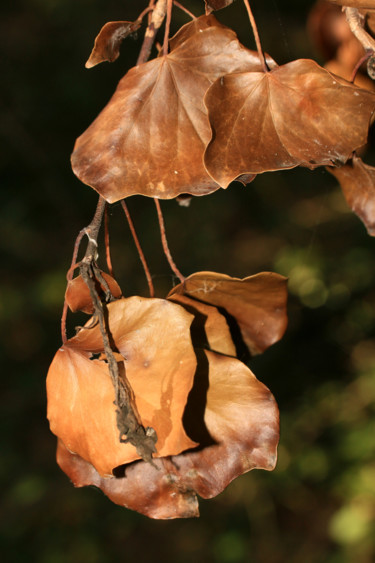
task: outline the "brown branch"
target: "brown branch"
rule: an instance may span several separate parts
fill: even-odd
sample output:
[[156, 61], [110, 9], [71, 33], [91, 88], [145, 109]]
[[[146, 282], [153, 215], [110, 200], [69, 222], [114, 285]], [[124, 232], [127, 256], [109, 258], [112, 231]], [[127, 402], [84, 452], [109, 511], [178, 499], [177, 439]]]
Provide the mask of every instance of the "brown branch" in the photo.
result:
[[141, 49], [136, 65], [142, 64], [147, 61], [150, 55], [152, 47], [154, 43], [157, 32], [161, 26], [164, 20], [166, 14], [167, 6], [167, 0], [157, 0], [154, 9], [152, 13], [151, 20], [146, 30], [143, 43]]
[[243, 0], [245, 5], [253, 32], [255, 40], [258, 53], [262, 67], [262, 68], [265, 73], [269, 71], [268, 70], [265, 59], [264, 54], [262, 49], [259, 35], [255, 19], [254, 17], [248, 0]]
[[[90, 249], [90, 237], [94, 240], [93, 236], [96, 234], [96, 239], [98, 234], [100, 226], [102, 214], [104, 210], [105, 201], [100, 196], [99, 198], [96, 211], [92, 221], [88, 226], [80, 231], [75, 241], [71, 265], [67, 273], [67, 282], [72, 281], [74, 270], [82, 264], [76, 262], [81, 241], [86, 234], [89, 238], [89, 244], [86, 251], [86, 256]], [[68, 305], [65, 298], [64, 302], [61, 320], [61, 333], [63, 345], [67, 342], [66, 323], [68, 309]], [[95, 242], [94, 247], [97, 248], [97, 242]]]
[[141, 246], [132, 220], [127, 206], [124, 199], [121, 203], [129, 225], [130, 230], [138, 252], [139, 257], [141, 261], [146, 277], [149, 289], [150, 297], [154, 297], [155, 293], [153, 284], [150, 272]]
[[359, 12], [357, 8], [345, 7], [344, 6], [343, 10], [345, 14], [347, 21], [352, 32], [362, 45], [366, 51], [374, 52], [375, 48], [375, 40], [365, 31], [364, 27], [365, 19], [363, 15]]
[[171, 255], [168, 244], [166, 235], [165, 228], [164, 220], [159, 201], [158, 199], [154, 198], [155, 205], [157, 210], [159, 224], [162, 243], [164, 253], [172, 270], [182, 283], [185, 281], [185, 277], [182, 274], [178, 269]]
[[[89, 290], [94, 308], [94, 318], [98, 321], [109, 372], [115, 391], [116, 420], [119, 433], [119, 442], [129, 442], [135, 447], [138, 454], [145, 461], [152, 463], [152, 454], [156, 451], [155, 446], [157, 439], [156, 432], [150, 428], [144, 428], [138, 418], [135, 409], [132, 404], [132, 390], [125, 378], [120, 378], [119, 369], [110, 340], [110, 328], [108, 322], [108, 311], [106, 305], [101, 300], [96, 289], [96, 279], [101, 285], [104, 280], [100, 274], [96, 265], [97, 253], [97, 240], [106, 204], [103, 198], [99, 197], [97, 208], [92, 222], [82, 232], [87, 235], [89, 240], [85, 255], [81, 262], [80, 273]], [[110, 295], [109, 287], [105, 284], [106, 294]]]
[[145, 461], [154, 465], [152, 461], [152, 454], [156, 452], [155, 444], [157, 440], [156, 432], [151, 428], [144, 428], [138, 418], [135, 409], [132, 404], [134, 402], [132, 390], [125, 378], [120, 377], [118, 364], [111, 346], [110, 339], [110, 332], [106, 307], [101, 301], [95, 287], [95, 274], [91, 256], [88, 256], [83, 259], [80, 271], [83, 278], [89, 289], [91, 298], [94, 305], [94, 315], [98, 320], [103, 343], [104, 352], [107, 360], [109, 373], [111, 377], [115, 392], [116, 420], [119, 433], [119, 440], [123, 443], [130, 443], [135, 447], [138, 454]]

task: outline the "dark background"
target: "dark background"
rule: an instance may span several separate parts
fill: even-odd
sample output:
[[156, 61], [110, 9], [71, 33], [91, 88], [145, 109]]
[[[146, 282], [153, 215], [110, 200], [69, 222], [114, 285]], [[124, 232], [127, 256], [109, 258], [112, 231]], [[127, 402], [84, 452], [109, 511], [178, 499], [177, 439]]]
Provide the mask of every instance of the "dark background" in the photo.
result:
[[[1, 478], [0, 551], [3, 561], [54, 563], [97, 563], [119, 561], [236, 562], [273, 563], [284, 562], [369, 563], [375, 559], [375, 308], [374, 243], [359, 220], [350, 212], [334, 179], [324, 171], [295, 170], [262, 175], [246, 188], [238, 184], [192, 202], [189, 208], [179, 207], [174, 201], [162, 202], [171, 249], [178, 266], [187, 275], [198, 270], [212, 270], [243, 277], [268, 269], [290, 277], [289, 328], [283, 340], [250, 363], [251, 370], [273, 391], [281, 410], [281, 436], [278, 467], [273, 473], [254, 471], [236, 480], [216, 499], [201, 502], [200, 520], [153, 521], [112, 504], [99, 490], [74, 488], [55, 463], [55, 441], [46, 421], [45, 375], [60, 341], [60, 320], [65, 284], [75, 236], [91, 219], [98, 199], [94, 191], [79, 182], [70, 171], [69, 157], [75, 140], [104, 106], [122, 75], [134, 64], [143, 38], [125, 40], [119, 61], [87, 70], [83, 67], [100, 27], [109, 20], [133, 20], [147, 3], [135, 0], [2, 0], [0, 28], [1, 93], [0, 97], [1, 175], [0, 238], [2, 274], [0, 278], [1, 358]], [[253, 6], [264, 48], [280, 63], [309, 55], [322, 62], [306, 34], [306, 20], [312, 2], [305, 0], [254, 0]], [[128, 203], [153, 274], [158, 294], [163, 297], [174, 281], [161, 250], [153, 201], [135, 196]], [[147, 286], [120, 206], [111, 206], [113, 263], [125, 295], [147, 295]], [[243, 43], [253, 49], [252, 33], [240, 0], [216, 15], [224, 23], [234, 27]], [[189, 19], [175, 8], [173, 31]], [[196, 14], [203, 13], [203, 1], [185, 2]]]

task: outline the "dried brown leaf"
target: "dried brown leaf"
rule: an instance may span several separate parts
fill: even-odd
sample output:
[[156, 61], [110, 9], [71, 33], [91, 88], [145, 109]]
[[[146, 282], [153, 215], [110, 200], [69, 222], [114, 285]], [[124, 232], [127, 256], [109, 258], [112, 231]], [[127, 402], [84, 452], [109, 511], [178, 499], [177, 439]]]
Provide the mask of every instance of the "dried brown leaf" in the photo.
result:
[[359, 157], [353, 156], [352, 161], [339, 168], [334, 168], [330, 167], [326, 169], [338, 180], [340, 184], [348, 204], [363, 222], [370, 236], [375, 236], [375, 167], [366, 165]]
[[221, 75], [246, 69], [260, 70], [259, 56], [241, 46], [233, 31], [217, 23], [213, 15], [201, 17], [183, 27], [175, 40], [171, 39], [172, 51], [166, 56], [160, 57], [130, 70], [121, 81], [112, 99], [93, 123], [77, 140], [72, 157], [73, 171], [81, 181], [93, 187], [110, 203], [133, 194], [169, 199], [183, 193], [202, 195], [213, 192], [220, 187], [208, 174], [203, 163], [203, 152], [212, 135], [203, 98], [209, 86]]
[[94, 485], [100, 488], [113, 502], [137, 511], [152, 518], [165, 519], [199, 516], [197, 494], [204, 498], [211, 498], [217, 495], [236, 477], [256, 467], [272, 471], [276, 462], [276, 452], [279, 435], [279, 417], [276, 402], [267, 388], [259, 382], [248, 368], [236, 359], [205, 350], [201, 355], [193, 389], [189, 397], [187, 409], [197, 425], [201, 424], [206, 427], [210, 440], [199, 448], [176, 456], [154, 460], [158, 469], [142, 461], [118, 469], [116, 478], [102, 479], [90, 464], [70, 452], [60, 442], [56, 460], [76, 486]]
[[228, 6], [233, 3], [234, 0], [205, 0], [206, 7], [213, 11], [219, 10], [224, 8]]
[[282, 337], [286, 329], [287, 321], [286, 305], [287, 299], [287, 280], [283, 276], [270, 272], [262, 273], [242, 279], [233, 278], [229, 276], [213, 272], [198, 272], [185, 279], [184, 283], [178, 285], [170, 292], [168, 299], [177, 294], [187, 295], [195, 299], [224, 309], [229, 315], [235, 319], [239, 327], [244, 342], [252, 354], [259, 354]]
[[300, 165], [313, 169], [318, 166], [345, 163], [354, 150], [365, 144], [371, 116], [375, 108], [375, 95], [331, 74], [311, 60], [297, 60], [266, 72], [253, 72], [233, 74], [218, 79], [210, 88], [205, 98], [213, 133], [213, 139], [206, 150], [205, 159], [207, 170], [218, 183], [225, 187], [241, 174], [248, 173], [256, 174], [261, 172], [291, 168]]
[[[109, 330], [115, 346], [123, 361], [118, 363], [120, 372], [129, 382], [134, 392], [135, 406], [144, 427], [155, 428], [158, 438], [156, 445], [158, 456], [172, 455], [194, 446], [194, 442], [187, 436], [182, 423], [182, 416], [193, 381], [196, 365], [196, 360], [190, 337], [190, 327], [193, 317], [181, 307], [166, 300], [131, 297], [108, 304]], [[115, 394], [106, 361], [93, 358], [93, 354], [102, 354], [103, 348], [100, 330], [97, 324], [94, 328], [84, 328], [58, 351], [52, 363], [47, 377], [48, 417], [51, 429], [65, 444], [70, 451], [78, 454], [93, 465], [101, 476], [111, 475], [116, 466], [141, 458], [132, 445], [120, 443], [116, 421]]]
[[[88, 287], [81, 275], [79, 275], [68, 282], [65, 297], [67, 304], [72, 312], [82, 311], [88, 314], [93, 314], [94, 308]], [[107, 273], [100, 271], [101, 275], [107, 283], [113, 297], [118, 298], [122, 296], [122, 291], [115, 279]], [[98, 287], [97, 287], [100, 297], [105, 291], [105, 287], [98, 282]]]
[[136, 20], [135, 22], [121, 21], [108, 22], [101, 29], [95, 40], [94, 47], [89, 58], [85, 64], [86, 68], [90, 68], [104, 61], [113, 62], [118, 58], [120, 53], [120, 46], [122, 42], [126, 37], [135, 32], [141, 25], [141, 20]]
[[347, 6], [352, 7], [360, 9], [375, 9], [375, 0], [327, 0], [331, 3], [336, 4], [334, 5]]

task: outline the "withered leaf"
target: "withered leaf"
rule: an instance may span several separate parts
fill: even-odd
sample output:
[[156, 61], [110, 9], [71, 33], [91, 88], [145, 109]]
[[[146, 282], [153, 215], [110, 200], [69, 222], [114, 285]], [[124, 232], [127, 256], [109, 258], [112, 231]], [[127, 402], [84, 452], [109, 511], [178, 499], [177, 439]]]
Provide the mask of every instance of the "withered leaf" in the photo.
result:
[[72, 157], [73, 171], [81, 181], [91, 186], [111, 203], [133, 194], [139, 194], [166, 199], [173, 198], [180, 194], [205, 195], [220, 187], [208, 174], [203, 163], [203, 152], [211, 136], [211, 132], [203, 97], [209, 86], [221, 75], [246, 69], [260, 70], [259, 57], [243, 47], [238, 41], [233, 31], [215, 22], [213, 15], [200, 17], [182, 28], [169, 55], [160, 57], [130, 70], [120, 82], [114, 95], [108, 104], [86, 131], [77, 139]]
[[337, 5], [346, 6], [352, 7], [360, 9], [375, 9], [375, 0], [327, 0], [330, 2]]
[[358, 157], [354, 155], [352, 160], [342, 167], [336, 168], [328, 167], [327, 170], [339, 181], [344, 195], [348, 204], [363, 222], [370, 236], [375, 236], [375, 168], [366, 164]]
[[[123, 361], [118, 363], [120, 374], [127, 379], [134, 393], [135, 406], [144, 427], [152, 427], [157, 433], [157, 456], [173, 455], [196, 445], [186, 434], [182, 422], [182, 416], [193, 381], [196, 367], [196, 359], [190, 337], [190, 327], [193, 317], [180, 306], [166, 300], [131, 297], [108, 304], [108, 315], [109, 329], [116, 351], [121, 354]], [[78, 454], [93, 465], [101, 476], [110, 475], [116, 466], [141, 458], [132, 445], [120, 443], [116, 421], [115, 394], [106, 362], [93, 358], [93, 354], [102, 354], [103, 348], [100, 330], [97, 324], [94, 328], [84, 328], [58, 351], [50, 367], [47, 378], [48, 416], [52, 432], [62, 439], [69, 450]]]
[[213, 272], [197, 272], [185, 279], [184, 283], [178, 285], [172, 289], [168, 297], [169, 298], [175, 294], [187, 295], [194, 299], [225, 309], [229, 315], [235, 319], [239, 327], [244, 342], [252, 354], [258, 354], [262, 352], [281, 338], [286, 330], [287, 322], [286, 304], [287, 300], [287, 279], [280, 275], [269, 272], [260, 273], [243, 279], [239, 279]]
[[205, 3], [208, 8], [212, 11], [214, 11], [219, 10], [228, 6], [233, 3], [234, 0], [205, 0]]
[[120, 46], [123, 40], [129, 35], [135, 32], [140, 27], [142, 22], [139, 19], [134, 22], [122, 21], [107, 22], [101, 29], [95, 40], [94, 46], [89, 58], [85, 64], [86, 68], [90, 68], [104, 61], [113, 62], [118, 58], [120, 53]]
[[242, 173], [258, 173], [295, 167], [299, 165], [313, 169], [319, 166], [346, 162], [355, 149], [365, 144], [371, 116], [375, 108], [375, 94], [357, 87], [325, 70], [311, 60], [297, 60], [266, 72], [252, 72], [227, 75], [217, 80], [208, 90], [205, 99], [214, 136], [205, 153], [205, 165], [216, 182], [225, 187]]
[[[94, 311], [94, 308], [88, 287], [80, 274], [68, 282], [65, 297], [67, 304], [72, 312], [81, 311], [91, 315]], [[113, 277], [106, 273], [101, 271], [101, 275], [107, 283], [113, 297], [117, 298], [121, 297], [122, 293], [121, 289]], [[105, 288], [98, 282], [99, 295], [105, 292]]]
[[197, 33], [201, 33], [209, 28], [221, 28], [224, 30], [228, 30], [229, 28], [223, 24], [222, 24], [212, 15], [207, 15], [196, 18], [187, 24], [182, 26], [176, 33], [173, 37], [169, 39], [169, 45], [170, 51], [174, 50], [196, 34]]
[[[255, 468], [272, 470], [276, 462], [276, 453], [279, 434], [279, 418], [277, 405], [271, 393], [252, 373], [244, 364], [236, 359], [205, 350], [195, 378], [205, 403], [204, 422], [213, 441], [203, 447], [174, 456], [155, 460], [155, 464], [159, 470], [142, 461], [118, 469], [117, 476], [104, 480], [89, 463], [68, 451], [60, 441], [56, 461], [77, 487], [92, 485], [99, 487], [114, 502], [158, 520], [199, 516], [197, 494], [204, 498], [211, 498], [217, 495], [236, 477]], [[190, 394], [187, 408], [194, 412], [197, 394]]]

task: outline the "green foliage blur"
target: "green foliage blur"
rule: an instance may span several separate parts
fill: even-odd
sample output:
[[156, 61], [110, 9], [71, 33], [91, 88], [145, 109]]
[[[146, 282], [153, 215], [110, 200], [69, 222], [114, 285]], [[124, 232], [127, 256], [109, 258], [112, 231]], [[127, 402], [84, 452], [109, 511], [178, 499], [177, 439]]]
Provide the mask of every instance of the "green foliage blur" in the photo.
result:
[[[198, 270], [211, 270], [242, 277], [269, 269], [290, 277], [289, 328], [283, 340], [249, 364], [253, 372], [273, 391], [281, 410], [281, 436], [278, 467], [273, 473], [254, 471], [236, 480], [216, 499], [201, 502], [200, 520], [160, 522], [150, 520], [113, 504], [96, 489], [74, 489], [55, 463], [55, 437], [50, 434], [46, 417], [45, 378], [49, 364], [61, 342], [60, 321], [65, 282], [76, 234], [90, 222], [98, 199], [94, 191], [80, 183], [70, 171], [69, 157], [75, 140], [104, 106], [122, 75], [134, 64], [143, 38], [126, 39], [117, 63], [100, 65], [89, 71], [83, 68], [98, 30], [107, 20], [133, 20], [147, 2], [135, 0], [2, 0], [0, 25], [1, 77], [0, 115], [2, 203], [0, 209], [0, 242], [1, 252], [0, 303], [2, 363], [1, 424], [1, 475], [0, 552], [4, 562], [76, 563], [149, 562], [242, 563], [369, 563], [375, 560], [375, 245], [358, 218], [350, 212], [334, 179], [324, 171], [297, 170], [261, 175], [247, 187], [237, 184], [206, 197], [194, 199], [188, 209], [172, 201], [162, 202], [171, 250], [178, 266], [187, 275]], [[310, 56], [323, 62], [306, 36], [306, 20], [312, 0], [253, 0], [253, 6], [264, 48], [279, 62]], [[111, 207], [111, 235], [114, 269], [125, 294], [147, 295], [147, 285], [119, 204]], [[162, 253], [153, 202], [136, 196], [128, 202], [153, 275], [159, 297], [164, 295], [175, 282]], [[246, 46], [255, 47], [242, 3], [238, 0], [216, 17], [234, 28]], [[197, 14], [203, 13], [203, 0], [181, 1]], [[189, 18], [176, 8], [174, 12], [174, 31]], [[71, 335], [83, 319], [68, 317]]]

